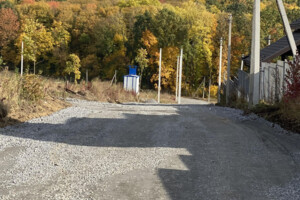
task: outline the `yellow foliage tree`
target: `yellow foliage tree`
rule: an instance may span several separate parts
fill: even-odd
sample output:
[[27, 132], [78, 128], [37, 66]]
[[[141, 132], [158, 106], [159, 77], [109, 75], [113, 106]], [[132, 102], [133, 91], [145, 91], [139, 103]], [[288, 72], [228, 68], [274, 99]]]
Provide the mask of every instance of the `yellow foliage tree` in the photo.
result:
[[69, 57], [68, 61], [66, 63], [66, 67], [64, 71], [66, 74], [71, 75], [69, 74], [74, 73], [74, 81], [76, 84], [78, 79], [79, 80], [81, 76], [80, 67], [81, 67], [80, 62], [80, 61], [79, 57], [75, 54], [70, 54]]

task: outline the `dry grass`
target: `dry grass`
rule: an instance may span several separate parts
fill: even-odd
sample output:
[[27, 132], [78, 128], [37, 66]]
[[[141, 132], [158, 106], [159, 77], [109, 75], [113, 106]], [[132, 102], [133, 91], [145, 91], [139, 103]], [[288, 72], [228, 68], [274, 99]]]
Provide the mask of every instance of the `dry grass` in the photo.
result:
[[[44, 116], [59, 110], [69, 105], [60, 99], [64, 90], [62, 86], [60, 90], [57, 90], [58, 85], [63, 85], [63, 81], [58, 83], [54, 80], [32, 75], [25, 75], [22, 77], [18, 74], [10, 72], [6, 69], [0, 72], [0, 98], [1, 102], [0, 109], [8, 111], [8, 115], [0, 117], [0, 127], [8, 125], [26, 121], [33, 118]], [[57, 94], [53, 96], [54, 90]]]
[[[39, 76], [38, 75], [26, 74], [22, 77], [18, 74], [9, 71], [7, 69], [0, 71], [0, 127], [26, 121], [30, 119], [47, 115], [66, 107], [70, 105], [63, 100], [68, 97], [95, 101], [115, 103], [138, 102], [146, 102], [151, 99], [157, 100], [157, 91], [150, 91], [152, 90], [143, 91], [138, 95], [124, 90], [122, 83], [116, 85], [112, 85], [106, 81], [94, 80], [87, 85], [83, 82], [79, 84], [68, 84], [63, 81]], [[161, 93], [161, 103], [175, 103], [175, 96], [165, 93]]]
[[[118, 103], [135, 102], [145, 102], [151, 99], [157, 100], [157, 91], [149, 90], [145, 90], [141, 91], [139, 95], [134, 94], [136, 93], [125, 91], [123, 88], [123, 83], [118, 83], [117, 85], [113, 85], [108, 81], [101, 81], [98, 79], [94, 79], [87, 87], [85, 82], [76, 85], [72, 84], [68, 84], [68, 88], [76, 93], [84, 94], [84, 98], [88, 100], [94, 100], [102, 102]], [[161, 103], [175, 103], [175, 96], [167, 93], [161, 93]]]

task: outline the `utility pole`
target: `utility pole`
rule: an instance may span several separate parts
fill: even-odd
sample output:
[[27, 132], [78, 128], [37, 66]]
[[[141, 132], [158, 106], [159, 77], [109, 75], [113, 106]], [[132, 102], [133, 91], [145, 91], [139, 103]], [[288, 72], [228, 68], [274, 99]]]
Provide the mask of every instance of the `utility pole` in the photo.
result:
[[158, 87], [158, 103], [160, 103], [160, 98], [161, 84], [161, 71], [162, 57], [162, 48], [160, 48], [160, 52], [159, 65], [159, 72]]
[[279, 9], [283, 22], [285, 30], [290, 46], [291, 49], [294, 57], [296, 56], [297, 52], [297, 48], [292, 31], [287, 16], [282, 0], [277, 0], [278, 9]]
[[260, 77], [260, 0], [255, 0], [254, 3], [253, 17], [252, 24], [252, 35], [251, 56], [250, 76], [249, 95], [249, 107], [250, 107], [259, 103], [259, 96], [260, 91], [259, 87]]
[[218, 87], [218, 103], [220, 103], [220, 99], [221, 87], [221, 83], [222, 67], [222, 55], [223, 43], [223, 39], [221, 36], [220, 41], [220, 49], [219, 64], [219, 72]]
[[179, 75], [179, 81], [178, 96], [178, 104], [181, 104], [181, 96], [182, 80], [182, 70], [183, 54], [183, 48], [181, 48], [180, 60]]
[[24, 43], [22, 40], [21, 49], [21, 76], [23, 76], [23, 61], [24, 47]]
[[228, 46], [228, 59], [227, 74], [226, 91], [226, 104], [230, 103], [229, 102], [230, 88], [230, 73], [231, 51], [231, 39], [232, 23], [232, 14], [229, 14], [229, 29]]
[[178, 71], [179, 68], [180, 56], [177, 56], [177, 63], [176, 78], [176, 103], [178, 100], [178, 77], [179, 69]]

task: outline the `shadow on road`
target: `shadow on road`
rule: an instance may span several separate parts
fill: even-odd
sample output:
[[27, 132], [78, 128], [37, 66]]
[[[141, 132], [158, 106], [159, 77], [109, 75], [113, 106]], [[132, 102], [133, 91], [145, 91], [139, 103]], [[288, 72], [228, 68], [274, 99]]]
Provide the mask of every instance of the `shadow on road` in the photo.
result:
[[[262, 129], [246, 123], [236, 123], [228, 119], [220, 117], [208, 112], [206, 106], [176, 106], [177, 111], [172, 113], [162, 109], [163, 115], [146, 115], [125, 113], [123, 118], [101, 118], [96, 116], [89, 118], [72, 118], [63, 124], [49, 124], [41, 123], [33, 124], [25, 123], [19, 126], [11, 127], [9, 131], [0, 131], [0, 134], [17, 137], [43, 141], [48, 141], [73, 145], [104, 147], [140, 147], [145, 148], [158, 147], [185, 148], [191, 155], [179, 155], [180, 160], [187, 166], [188, 170], [158, 169], [157, 174], [171, 199], [269, 199], [268, 192], [271, 187], [282, 187], [290, 182], [299, 172], [299, 163], [292, 159], [291, 155], [282, 148], [285, 137], [278, 138], [282, 141], [275, 140], [271, 132], [266, 129]], [[264, 134], [264, 142], [260, 136]], [[300, 148], [292, 146], [287, 148]]]

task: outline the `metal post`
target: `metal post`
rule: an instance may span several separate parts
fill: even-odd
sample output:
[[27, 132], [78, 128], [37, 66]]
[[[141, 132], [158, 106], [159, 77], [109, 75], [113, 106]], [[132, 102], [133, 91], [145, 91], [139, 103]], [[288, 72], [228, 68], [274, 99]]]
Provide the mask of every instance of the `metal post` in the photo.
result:
[[231, 37], [232, 21], [232, 14], [229, 14], [229, 29], [228, 46], [228, 58], [227, 75], [226, 92], [226, 104], [230, 103], [229, 102], [230, 88], [230, 72], [231, 56]]
[[219, 72], [218, 87], [218, 103], [220, 103], [220, 99], [221, 87], [221, 83], [222, 67], [222, 53], [223, 43], [223, 39], [221, 36], [220, 41], [220, 48], [219, 63]]
[[179, 86], [178, 91], [179, 89], [178, 94], [178, 104], [181, 104], [181, 94], [182, 80], [182, 69], [183, 55], [183, 50], [181, 47], [180, 62], [179, 77]]
[[252, 24], [252, 36], [251, 57], [250, 75], [249, 94], [249, 107], [250, 107], [259, 103], [260, 89], [259, 90], [260, 78], [260, 49], [260, 0], [255, 0], [254, 3], [253, 19]]
[[242, 54], [241, 61], [241, 68], [240, 68], [243, 72], [244, 63], [244, 59], [243, 61], [244, 57], [244, 54]]
[[162, 48], [160, 48], [160, 52], [159, 65], [159, 72], [158, 87], [158, 103], [160, 103], [160, 98], [161, 84], [161, 71], [162, 57]]
[[180, 56], [177, 56], [177, 63], [176, 78], [176, 103], [178, 100], [178, 71], [179, 73], [178, 67], [179, 69]]
[[24, 44], [22, 40], [21, 51], [21, 76], [23, 76], [23, 60], [24, 48]]
[[268, 39], [268, 46], [271, 45], [271, 35], [269, 35], [267, 41]]
[[277, 0], [278, 9], [279, 9], [283, 22], [285, 30], [290, 46], [291, 49], [294, 57], [296, 56], [297, 52], [297, 48], [292, 31], [287, 16], [282, 0]]

